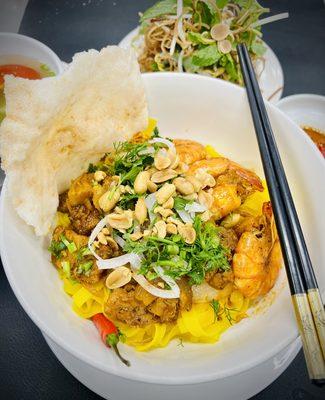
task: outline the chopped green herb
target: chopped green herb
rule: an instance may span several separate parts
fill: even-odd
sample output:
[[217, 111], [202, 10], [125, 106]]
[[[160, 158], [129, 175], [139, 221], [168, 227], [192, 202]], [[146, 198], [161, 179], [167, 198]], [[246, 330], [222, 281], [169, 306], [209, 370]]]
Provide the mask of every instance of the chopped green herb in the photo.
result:
[[66, 277], [70, 278], [70, 274], [71, 270], [70, 262], [68, 261], [62, 261], [61, 263], [62, 269]]
[[48, 65], [44, 64], [43, 63], [40, 67], [41, 70], [46, 77], [49, 77], [57, 75], [52, 71]]
[[210, 271], [221, 270], [227, 270], [230, 268], [227, 256], [227, 249], [221, 245], [218, 230], [214, 223], [203, 223], [199, 217], [195, 217], [193, 226], [196, 231], [196, 239], [194, 244], [190, 245], [185, 243], [180, 235], [172, 235], [167, 238], [159, 238], [155, 236], [150, 236], [144, 239], [135, 242], [130, 239], [128, 234], [123, 236], [126, 241], [123, 251], [141, 254], [145, 253], [146, 257], [142, 261], [140, 269], [140, 273], [146, 275], [153, 270], [154, 266], [160, 266], [164, 268], [165, 273], [174, 278], [177, 279], [185, 275], [189, 277], [191, 284], [199, 284], [203, 282], [206, 273]]
[[88, 262], [80, 263], [78, 266], [77, 273], [80, 274], [84, 274], [88, 276], [90, 273], [90, 271], [93, 266], [93, 261], [86, 261]]
[[66, 245], [61, 241], [59, 242], [52, 240], [52, 241], [48, 249], [55, 258], [59, 259], [61, 257], [61, 253], [65, 248], [66, 250]]
[[175, 197], [174, 200], [174, 209], [179, 210], [184, 210], [186, 205], [188, 204], [192, 204], [193, 202], [193, 200], [188, 200], [181, 197]]
[[220, 304], [218, 300], [213, 299], [210, 303], [210, 305], [212, 308], [214, 312], [214, 321], [215, 323], [217, 319], [218, 319], [220, 310]]
[[76, 245], [73, 241], [71, 242], [70, 243], [64, 235], [61, 235], [61, 240], [65, 245], [70, 253], [74, 253], [77, 249]]
[[130, 209], [134, 209], [136, 203], [139, 197], [139, 195], [137, 194], [131, 194], [127, 193], [123, 195], [119, 201], [118, 204], [119, 207], [125, 210]]

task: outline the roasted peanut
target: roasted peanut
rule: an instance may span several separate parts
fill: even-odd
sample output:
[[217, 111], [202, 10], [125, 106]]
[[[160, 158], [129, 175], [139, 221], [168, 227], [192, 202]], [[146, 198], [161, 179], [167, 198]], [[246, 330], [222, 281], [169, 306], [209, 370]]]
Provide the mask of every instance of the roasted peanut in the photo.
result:
[[137, 232], [133, 232], [135, 233], [130, 234], [130, 238], [132, 241], [136, 241], [143, 237], [143, 233], [139, 231]]
[[166, 229], [167, 233], [172, 234], [177, 234], [178, 231], [177, 226], [171, 223], [167, 223], [166, 225]]
[[178, 191], [182, 194], [185, 195], [189, 195], [193, 193], [194, 193], [194, 188], [192, 184], [184, 178], [182, 177], [178, 177], [173, 180], [173, 183]]
[[193, 175], [190, 175], [186, 176], [186, 179], [193, 185], [194, 189], [195, 192], [199, 192], [202, 187], [202, 184], [200, 180], [198, 179]]
[[173, 197], [170, 197], [162, 206], [164, 207], [162, 208], [168, 209], [172, 209], [174, 205], [174, 201]]
[[105, 179], [106, 175], [107, 174], [103, 171], [96, 171], [94, 174], [94, 179], [98, 182], [99, 182]]
[[162, 239], [165, 238], [166, 234], [166, 224], [163, 220], [159, 220], [161, 221], [156, 222], [154, 226], [154, 227], [157, 231], [157, 236]]
[[123, 286], [129, 282], [130, 282], [132, 275], [130, 269], [126, 267], [122, 266], [117, 268], [110, 273], [106, 279], [106, 285], [108, 289], [115, 289]]
[[158, 187], [154, 182], [150, 181], [149, 181], [147, 185], [148, 187], [148, 191], [149, 189], [150, 193], [153, 193], [157, 191]]
[[155, 195], [158, 204], [161, 205], [167, 201], [176, 191], [176, 188], [174, 184], [165, 183], [156, 193]]
[[137, 176], [134, 183], [134, 189], [135, 193], [140, 194], [144, 194], [147, 190], [148, 184], [150, 177], [150, 173], [147, 171], [141, 171]]
[[178, 226], [178, 231], [179, 233], [187, 244], [193, 244], [196, 238], [196, 233], [195, 229], [191, 226], [187, 224], [180, 226]]
[[172, 210], [170, 209], [166, 209], [160, 206], [159, 206], [154, 209], [154, 213], [159, 213], [162, 217], [166, 218], [174, 214]]
[[158, 171], [154, 173], [151, 177], [151, 181], [155, 183], [162, 183], [174, 178], [178, 175], [177, 174], [174, 170], [170, 169], [165, 169], [167, 170]]
[[167, 168], [170, 166], [171, 162], [170, 158], [168, 156], [167, 150], [165, 149], [160, 149], [156, 155], [154, 159], [154, 164], [157, 169], [158, 170], [162, 170]]
[[127, 210], [122, 214], [113, 213], [108, 215], [107, 217], [107, 221], [108, 223], [111, 227], [119, 230], [128, 229], [132, 226], [133, 218], [133, 213], [131, 210]]
[[137, 201], [135, 208], [135, 217], [141, 226], [141, 224], [143, 224], [147, 217], [147, 205], [146, 207], [145, 199], [142, 197], [140, 197]]
[[98, 202], [99, 206], [104, 212], [108, 212], [113, 209], [119, 200], [120, 198], [120, 191], [118, 187], [114, 186], [111, 188], [100, 197]]
[[209, 209], [210, 209], [213, 203], [213, 196], [209, 193], [205, 191], [201, 190], [198, 195], [198, 199], [200, 204], [205, 206]]

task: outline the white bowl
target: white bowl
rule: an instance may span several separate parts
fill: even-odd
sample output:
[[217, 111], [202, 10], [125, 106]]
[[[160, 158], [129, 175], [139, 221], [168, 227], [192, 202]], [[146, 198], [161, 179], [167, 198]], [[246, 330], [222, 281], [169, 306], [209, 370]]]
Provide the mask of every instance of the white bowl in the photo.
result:
[[[92, 323], [81, 319], [71, 311], [69, 297], [63, 293], [62, 285], [55, 270], [50, 264], [49, 256], [42, 240], [36, 238], [30, 229], [20, 220], [12, 209], [5, 185], [1, 196], [0, 213], [1, 224], [0, 237], [0, 247], [3, 264], [10, 283], [18, 299], [28, 314], [43, 332], [56, 355], [72, 374], [103, 397], [115, 400], [125, 400], [127, 391], [135, 400], [148, 398], [163, 399], [196, 399], [204, 393], [204, 400], [214, 399], [218, 392], [218, 399], [245, 399], [255, 394], [269, 384], [285, 369], [299, 349], [298, 333], [284, 272], [281, 273], [274, 302], [266, 311], [244, 320], [227, 331], [218, 343], [211, 345], [186, 344], [182, 348], [175, 340], [167, 348], [145, 353], [137, 353], [131, 348], [121, 345], [121, 351], [133, 364], [130, 369], [119, 362], [112, 352], [103, 346]], [[150, 115], [158, 120], [161, 133], [173, 137], [191, 138], [214, 145], [219, 152], [244, 165], [255, 168], [258, 173], [263, 174], [246, 95], [244, 89], [220, 80], [191, 74], [161, 73], [143, 75], [147, 91]], [[323, 209], [325, 198], [325, 187], [321, 184], [325, 171], [325, 163], [307, 137], [284, 114], [271, 104], [266, 104], [294, 197], [321, 289], [325, 289], [325, 248], [322, 244], [325, 223]]]
[[64, 68], [62, 63], [58, 56], [47, 46], [39, 41], [30, 37], [23, 35], [14, 33], [0, 32], [0, 55], [17, 55], [26, 57], [31, 58], [38, 61], [42, 64], [46, 64], [56, 75], [62, 72]]
[[325, 132], [325, 96], [318, 95], [312, 94], [299, 94], [295, 95], [288, 96], [278, 101], [277, 106], [285, 113], [295, 122], [300, 126], [310, 126]]

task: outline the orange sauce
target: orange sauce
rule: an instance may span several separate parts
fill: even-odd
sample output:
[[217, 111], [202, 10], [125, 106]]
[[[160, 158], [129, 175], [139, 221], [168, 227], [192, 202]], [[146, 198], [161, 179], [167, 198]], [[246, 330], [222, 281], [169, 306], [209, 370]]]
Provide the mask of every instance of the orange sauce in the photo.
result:
[[302, 126], [302, 128], [309, 136], [312, 139], [319, 149], [324, 157], [325, 157], [325, 132], [321, 132], [320, 130], [307, 126]]

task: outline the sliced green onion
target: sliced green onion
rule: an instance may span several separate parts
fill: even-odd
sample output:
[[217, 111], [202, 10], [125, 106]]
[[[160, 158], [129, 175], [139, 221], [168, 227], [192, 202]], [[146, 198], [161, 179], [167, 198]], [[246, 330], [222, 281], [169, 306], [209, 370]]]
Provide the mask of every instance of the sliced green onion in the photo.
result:
[[65, 236], [62, 235], [61, 238], [61, 240], [65, 245], [70, 253], [72, 253], [76, 251], [77, 249], [77, 247], [73, 241], [71, 242], [68, 241]]
[[70, 277], [71, 269], [70, 262], [68, 261], [62, 261], [61, 263], [62, 269], [65, 275], [65, 276], [69, 278]]

